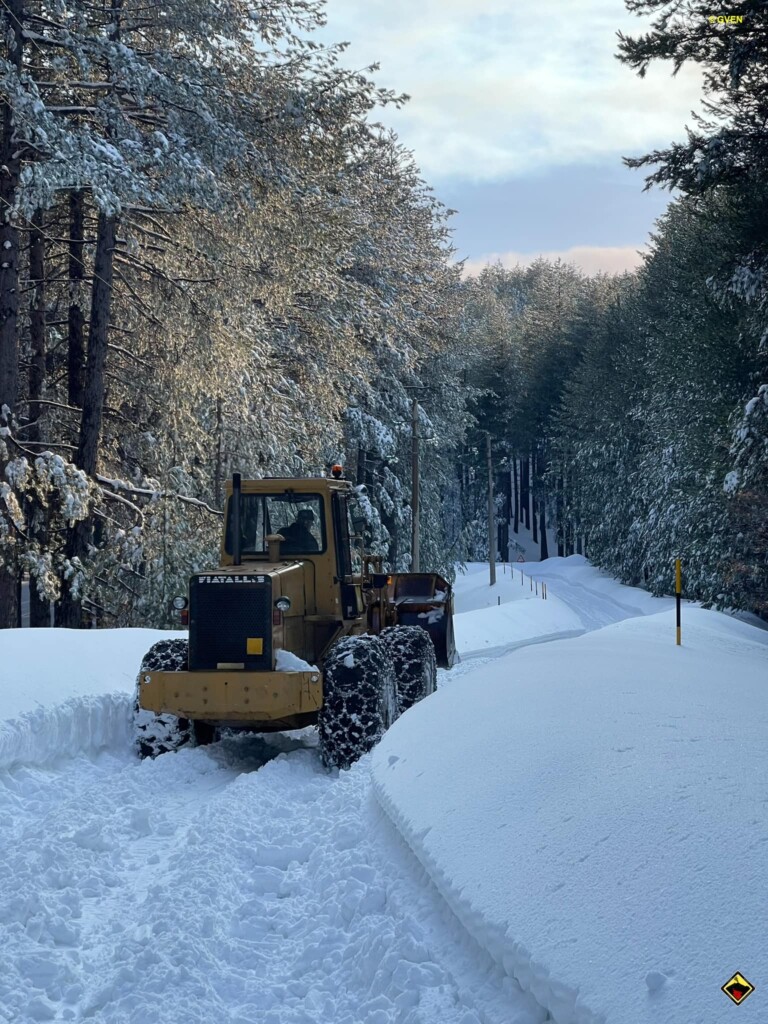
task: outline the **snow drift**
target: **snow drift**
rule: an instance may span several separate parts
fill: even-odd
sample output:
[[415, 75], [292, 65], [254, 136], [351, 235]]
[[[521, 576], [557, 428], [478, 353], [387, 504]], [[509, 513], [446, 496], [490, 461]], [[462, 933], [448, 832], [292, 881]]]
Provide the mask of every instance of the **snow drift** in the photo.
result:
[[[452, 908], [473, 936], [559, 1024], [709, 1024], [729, 1011], [719, 987], [738, 969], [754, 984], [768, 976], [762, 909], [768, 905], [768, 751], [768, 634], [717, 613], [686, 607], [682, 648], [674, 646], [674, 613], [630, 619], [585, 636], [521, 650], [469, 674], [403, 715], [372, 754], [375, 794]], [[765, 1021], [765, 1001], [757, 991], [739, 1010], [741, 1023]]]
[[137, 672], [143, 655], [153, 643], [168, 636], [187, 635], [146, 629], [90, 630], [46, 629], [0, 630], [0, 770], [19, 764], [42, 765], [62, 757], [127, 746], [132, 740], [131, 708]]

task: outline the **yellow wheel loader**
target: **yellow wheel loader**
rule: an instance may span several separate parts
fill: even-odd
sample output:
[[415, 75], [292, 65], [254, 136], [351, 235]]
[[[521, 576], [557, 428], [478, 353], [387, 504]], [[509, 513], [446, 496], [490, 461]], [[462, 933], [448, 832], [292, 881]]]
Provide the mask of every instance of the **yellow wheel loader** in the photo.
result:
[[398, 715], [436, 688], [436, 666], [451, 668], [456, 656], [453, 635], [453, 596], [450, 584], [437, 573], [385, 573], [380, 558], [364, 552], [357, 489], [334, 466], [330, 478], [242, 480], [237, 473], [227, 485], [220, 567], [191, 576], [188, 595], [174, 600], [189, 628], [189, 639], [160, 640], [146, 654], [139, 670], [135, 708], [136, 743], [141, 756], [155, 756], [187, 743], [208, 744], [222, 728], [262, 732], [295, 729], [318, 724], [322, 762], [329, 767], [346, 767], [371, 748]]

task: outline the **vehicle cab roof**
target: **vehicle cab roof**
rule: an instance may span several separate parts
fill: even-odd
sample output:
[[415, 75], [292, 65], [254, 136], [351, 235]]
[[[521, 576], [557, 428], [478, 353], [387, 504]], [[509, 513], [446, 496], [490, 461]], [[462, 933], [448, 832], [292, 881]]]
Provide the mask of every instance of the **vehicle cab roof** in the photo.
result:
[[[333, 492], [349, 492], [353, 490], [353, 484], [350, 480], [327, 477], [299, 478], [265, 477], [264, 478], [241, 481], [241, 492], [245, 494], [297, 492], [302, 493]], [[230, 497], [232, 493], [232, 482], [230, 478], [226, 485], [226, 496]]]

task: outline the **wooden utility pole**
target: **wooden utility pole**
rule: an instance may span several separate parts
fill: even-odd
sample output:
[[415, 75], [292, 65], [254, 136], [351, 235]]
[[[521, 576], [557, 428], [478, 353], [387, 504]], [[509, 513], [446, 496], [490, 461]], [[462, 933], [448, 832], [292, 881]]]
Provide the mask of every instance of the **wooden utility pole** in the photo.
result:
[[411, 572], [420, 572], [419, 521], [419, 406], [418, 400], [415, 396], [412, 400], [412, 493], [411, 497], [412, 519], [412, 549]]
[[[6, 405], [12, 414], [17, 404], [19, 379], [19, 334], [18, 325], [19, 303], [19, 232], [12, 214], [17, 194], [21, 169], [19, 151], [24, 149], [23, 132], [17, 137], [13, 109], [5, 94], [0, 106], [0, 259], [0, 427], [12, 425], [2, 411]], [[0, 4], [0, 29], [5, 46], [5, 68], [11, 80], [21, 73], [22, 63], [24, 0], [3, 0]], [[14, 558], [0, 558], [0, 628], [14, 628], [20, 626], [20, 576]], [[0, 481], [5, 481], [5, 460], [0, 460]]]
[[488, 529], [489, 551], [490, 581], [491, 586], [495, 585], [496, 579], [495, 563], [496, 559], [496, 529], [493, 484], [493, 470], [491, 448], [491, 437], [489, 431], [486, 435], [487, 445], [488, 489]]

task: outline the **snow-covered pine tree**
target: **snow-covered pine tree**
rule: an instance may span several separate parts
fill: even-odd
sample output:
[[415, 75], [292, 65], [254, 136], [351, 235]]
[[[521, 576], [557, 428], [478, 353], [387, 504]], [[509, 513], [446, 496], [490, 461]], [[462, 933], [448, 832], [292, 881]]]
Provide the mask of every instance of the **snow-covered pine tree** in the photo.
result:
[[[0, 66], [3, 99], [1, 108], [2, 124], [0, 136], [0, 430], [7, 432], [12, 422], [12, 413], [17, 401], [19, 358], [18, 325], [20, 242], [18, 228], [12, 216], [17, 197], [20, 173], [15, 96], [5, 85], [5, 80], [19, 78], [23, 56], [23, 0], [9, 0], [0, 12], [0, 23], [5, 49]], [[0, 437], [0, 566], [0, 629], [18, 625], [19, 607], [18, 573], [11, 565], [11, 552], [19, 545], [21, 525], [11, 503], [10, 485], [5, 472], [11, 457], [7, 442]]]
[[[692, 0], [684, 5], [670, 0], [627, 0], [627, 9], [654, 17], [651, 30], [637, 37], [621, 36], [619, 59], [636, 69], [642, 77], [653, 60], [671, 60], [675, 74], [687, 61], [702, 67], [704, 93], [703, 114], [694, 114], [693, 127], [686, 127], [686, 141], [625, 162], [634, 167], [655, 167], [646, 183], [678, 188], [685, 195], [716, 200], [730, 207], [723, 220], [732, 236], [728, 261], [723, 261], [707, 283], [716, 295], [746, 302], [752, 307], [745, 335], [751, 338], [753, 372], [732, 415], [735, 423], [741, 425], [743, 413], [766, 379], [768, 288], [768, 246], [765, 240], [765, 180], [768, 167], [768, 131], [766, 127], [765, 66], [768, 55], [768, 37], [765, 32], [765, 0], [750, 0], [739, 5], [741, 19], [725, 25], [710, 22], [711, 11], [705, 0]], [[742, 524], [757, 520], [768, 496], [753, 487], [741, 494], [739, 466], [730, 466], [727, 491], [739, 508], [734, 512]], [[739, 462], [750, 457], [740, 446], [741, 438], [739, 425], [730, 450]], [[746, 573], [762, 572], [762, 554]], [[744, 511], [754, 504], [756, 515]]]

